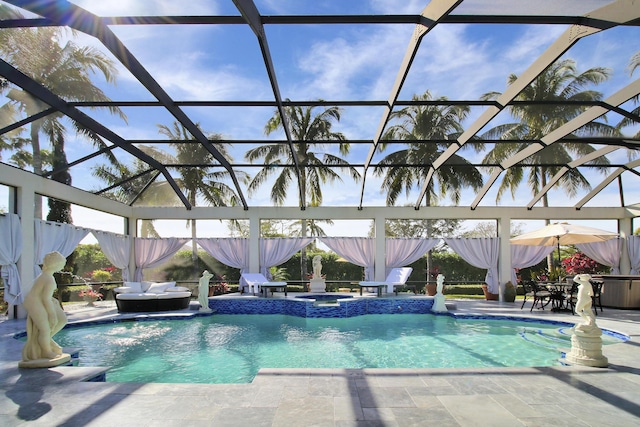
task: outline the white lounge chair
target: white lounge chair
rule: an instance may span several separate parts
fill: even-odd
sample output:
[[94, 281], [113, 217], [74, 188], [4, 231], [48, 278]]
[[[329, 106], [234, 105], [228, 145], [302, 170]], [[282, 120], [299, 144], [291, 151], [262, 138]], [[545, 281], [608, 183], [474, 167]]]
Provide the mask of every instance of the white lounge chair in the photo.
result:
[[287, 295], [287, 282], [276, 282], [268, 281], [264, 275], [259, 273], [245, 273], [241, 275], [240, 286], [243, 293], [245, 288], [250, 292], [255, 295], [257, 290], [258, 294], [264, 292], [266, 297], [269, 289], [274, 289], [283, 288], [286, 297]]
[[392, 268], [384, 282], [377, 282], [365, 281], [359, 282], [360, 289], [360, 293], [362, 296], [362, 288], [377, 288], [378, 297], [382, 292], [382, 288], [387, 287], [387, 293], [393, 293], [396, 286], [404, 286], [413, 269], [410, 267], [404, 267], [400, 268]]

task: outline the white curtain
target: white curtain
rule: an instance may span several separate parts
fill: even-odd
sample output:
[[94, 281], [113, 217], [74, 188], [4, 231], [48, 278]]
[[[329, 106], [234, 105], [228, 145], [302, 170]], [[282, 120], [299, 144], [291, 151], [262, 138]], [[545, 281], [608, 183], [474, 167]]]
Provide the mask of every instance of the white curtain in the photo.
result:
[[21, 304], [24, 298], [21, 292], [21, 282], [18, 269], [17, 264], [22, 252], [23, 243], [19, 216], [12, 213], [8, 213], [0, 216], [0, 262], [1, 268], [0, 273], [5, 285], [4, 300], [9, 303], [15, 305]]
[[616, 238], [605, 241], [590, 243], [584, 243], [576, 244], [576, 247], [588, 257], [601, 264], [611, 267], [611, 274], [617, 275], [620, 274], [620, 261], [623, 242], [621, 238]]
[[260, 238], [260, 271], [266, 278], [270, 280], [271, 276], [269, 272], [270, 267], [279, 265], [285, 262], [304, 247], [311, 243], [314, 239], [313, 237], [307, 237], [303, 238]]
[[640, 236], [631, 235], [627, 237], [627, 247], [631, 265], [630, 275], [636, 275], [640, 273]]
[[511, 244], [511, 263], [512, 269], [511, 276], [511, 281], [514, 286], [517, 286], [517, 278], [515, 269], [519, 269], [529, 267], [537, 264], [546, 258], [548, 254], [549, 254], [555, 250], [555, 246], [538, 246], [516, 245]]
[[45, 255], [51, 252], [56, 251], [60, 253], [65, 257], [69, 256], [74, 250], [82, 239], [88, 235], [91, 230], [79, 227], [69, 224], [45, 221], [38, 219], [34, 219], [35, 233], [35, 256], [34, 277], [37, 277], [41, 272], [40, 265], [43, 264]]
[[487, 273], [485, 279], [489, 292], [494, 293], [499, 293], [498, 263], [500, 238], [444, 238], [445, 242], [459, 255], [470, 264], [479, 268], [487, 268]]
[[146, 268], [153, 268], [162, 264], [170, 258], [187, 243], [192, 239], [184, 238], [134, 238], [135, 258], [136, 268], [134, 278], [135, 281], [141, 281], [143, 277], [143, 270]]
[[130, 276], [129, 265], [131, 246], [131, 240], [130, 236], [122, 235], [103, 231], [93, 230], [92, 232], [98, 241], [99, 244], [102, 251], [110, 262], [117, 268], [122, 269], [122, 277], [123, 281], [130, 281]]
[[365, 268], [364, 273], [364, 280], [369, 281], [373, 279], [374, 275], [375, 249], [375, 239], [371, 238], [345, 237], [321, 237], [320, 239], [323, 243], [340, 256], [346, 259], [353, 264], [361, 266]]
[[[200, 238], [195, 240], [207, 253], [222, 263], [228, 266], [239, 269], [241, 275], [245, 273], [249, 272], [249, 239], [245, 238]], [[240, 283], [241, 288], [248, 285], [241, 276]]]
[[385, 276], [389, 273], [392, 268], [401, 267], [406, 266], [418, 260], [440, 242], [439, 238], [430, 239], [418, 238], [386, 238], [385, 269]]

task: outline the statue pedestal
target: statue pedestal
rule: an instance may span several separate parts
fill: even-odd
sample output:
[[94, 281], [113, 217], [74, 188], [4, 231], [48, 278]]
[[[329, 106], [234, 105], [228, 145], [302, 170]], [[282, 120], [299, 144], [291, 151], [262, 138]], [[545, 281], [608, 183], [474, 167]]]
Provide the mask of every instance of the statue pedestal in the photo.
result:
[[597, 326], [585, 327], [585, 325], [579, 325], [573, 328], [573, 334], [571, 340], [572, 345], [571, 350], [566, 356], [566, 361], [572, 364], [594, 367], [608, 367], [608, 359], [602, 353], [602, 340], [601, 336], [602, 332]]
[[24, 361], [20, 361], [18, 364], [19, 368], [48, 368], [58, 366], [70, 362], [70, 354], [63, 353], [51, 359], [44, 359], [46, 358]]
[[321, 279], [317, 279], [313, 278], [315, 279], [310, 279], [309, 286], [309, 292], [319, 293], [320, 292], [326, 292], [326, 286], [325, 279], [319, 278]]
[[448, 310], [445, 303], [445, 296], [441, 293], [439, 293], [434, 296], [434, 303], [431, 310], [433, 312], [441, 313], [449, 311]]

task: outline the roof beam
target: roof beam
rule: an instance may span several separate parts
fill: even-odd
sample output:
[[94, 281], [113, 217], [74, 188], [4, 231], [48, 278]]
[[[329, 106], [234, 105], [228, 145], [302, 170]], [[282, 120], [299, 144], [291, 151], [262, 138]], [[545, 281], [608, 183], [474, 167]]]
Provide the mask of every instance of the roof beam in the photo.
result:
[[[271, 25], [347, 24], [357, 25], [368, 24], [420, 24], [420, 15], [403, 15], [265, 15], [261, 17], [262, 24]], [[611, 23], [601, 19], [590, 19], [586, 21], [582, 18], [574, 16], [536, 15], [458, 15], [452, 14], [442, 18], [440, 22], [448, 24], [526, 24], [571, 25], [588, 22], [589, 26], [606, 28]], [[242, 16], [208, 15], [210, 16], [117, 16], [100, 18], [104, 25], [231, 25], [245, 24], [246, 22]], [[47, 18], [25, 18], [0, 21], [0, 28], [42, 27], [59, 25]], [[640, 25], [639, 21], [632, 21], [622, 25], [636, 26]]]
[[422, 39], [434, 26], [463, 1], [461, 0], [433, 0], [424, 8], [420, 15], [420, 23], [416, 24], [413, 35], [408, 45], [386, 105], [374, 136], [372, 145], [365, 161], [364, 166], [359, 204], [358, 209], [363, 209], [363, 200], [366, 182], [367, 172], [377, 149], [385, 128], [403, 85], [405, 81]]
[[579, 210], [590, 200], [594, 197], [611, 183], [615, 179], [621, 175], [624, 172], [629, 170], [640, 166], [640, 159], [638, 159], [628, 163], [623, 167], [618, 168], [617, 170], [610, 174], [588, 194], [579, 201], [575, 206], [576, 209]]
[[252, 0], [232, 0], [256, 36], [262, 53], [263, 59], [272, 89], [287, 141], [295, 167], [299, 191], [299, 200], [301, 211], [306, 209], [305, 195], [306, 191], [303, 184], [301, 176], [299, 160], [294, 145], [285, 109], [276, 76], [261, 15]]
[[228, 161], [211, 143], [191, 119], [178, 107], [164, 90], [136, 58], [107, 26], [103, 24], [101, 18], [65, 0], [47, 0], [35, 2], [30, 0], [9, 0], [10, 3], [44, 17], [59, 25], [67, 26], [92, 36], [101, 41], [109, 50], [147, 89], [211, 154], [229, 173], [244, 208], [249, 209], [235, 173]]
[[[495, 171], [491, 176], [492, 180], [487, 182], [472, 203], [470, 208], [475, 209], [497, 178], [496, 172], [499, 174], [503, 171], [515, 165], [530, 156], [565, 137], [581, 127], [604, 115], [609, 111], [601, 106], [595, 106], [590, 108], [571, 120], [541, 138], [539, 144], [533, 144], [500, 163], [500, 169]], [[617, 106], [627, 101], [640, 93], [640, 78], [615, 93], [605, 100], [605, 104]]]
[[[496, 100], [501, 107], [489, 107], [458, 139], [456, 144], [452, 144], [434, 163], [433, 168], [437, 168], [453, 155], [481, 129], [486, 125], [501, 111], [526, 87], [551, 64], [582, 38], [598, 32], [608, 27], [593, 27], [577, 23], [569, 28], [518, 77]], [[610, 22], [609, 27], [637, 20], [640, 16], [640, 10], [633, 0], [618, 0], [588, 14], [584, 18], [590, 20], [595, 19]], [[414, 207], [418, 210], [430, 184], [430, 180], [425, 180]], [[485, 185], [484, 190], [477, 196], [481, 199], [493, 182], [489, 181], [489, 186]], [[471, 206], [474, 209], [479, 199]]]
[[160, 171], [188, 210], [192, 207], [165, 166], [143, 152], [104, 126], [76, 108], [70, 106], [63, 100], [43, 86], [21, 72], [0, 58], [0, 74], [13, 83], [37, 98], [99, 135], [117, 145], [124, 150]]

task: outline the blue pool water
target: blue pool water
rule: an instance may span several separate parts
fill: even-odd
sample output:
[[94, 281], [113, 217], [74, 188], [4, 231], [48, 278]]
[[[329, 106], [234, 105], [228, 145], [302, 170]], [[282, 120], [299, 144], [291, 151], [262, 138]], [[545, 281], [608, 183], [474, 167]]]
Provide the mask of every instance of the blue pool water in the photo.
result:
[[[521, 321], [459, 318], [429, 314], [396, 314], [392, 315], [369, 315], [339, 319], [303, 318], [284, 315], [218, 315], [189, 319], [115, 323], [64, 329], [57, 334], [55, 339], [61, 346], [80, 348], [79, 366], [95, 366], [112, 367], [107, 373], [106, 380], [112, 382], [219, 383], [250, 383], [260, 368], [447, 368], [527, 366], [552, 366], [561, 364], [562, 351], [570, 348], [570, 325]], [[603, 335], [604, 344], [620, 342], [620, 338]]]

